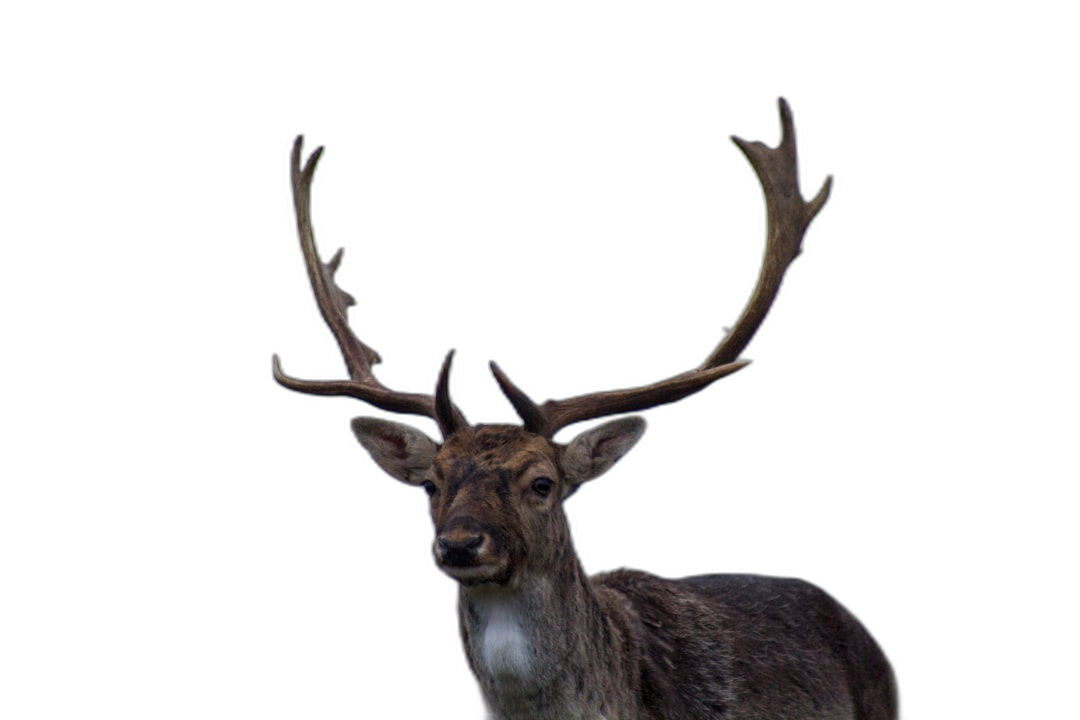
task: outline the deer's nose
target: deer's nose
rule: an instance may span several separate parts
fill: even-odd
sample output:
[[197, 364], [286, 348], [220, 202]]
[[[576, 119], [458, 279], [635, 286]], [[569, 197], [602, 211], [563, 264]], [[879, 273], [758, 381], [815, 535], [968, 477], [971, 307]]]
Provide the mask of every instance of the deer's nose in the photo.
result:
[[473, 563], [485, 542], [485, 537], [481, 534], [460, 534], [456, 533], [439, 536], [436, 543], [439, 560], [448, 565], [467, 565]]

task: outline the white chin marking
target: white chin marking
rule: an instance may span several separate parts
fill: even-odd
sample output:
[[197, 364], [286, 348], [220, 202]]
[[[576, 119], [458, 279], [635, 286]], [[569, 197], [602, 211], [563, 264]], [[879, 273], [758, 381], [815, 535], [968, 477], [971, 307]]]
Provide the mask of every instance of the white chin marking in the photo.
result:
[[529, 643], [522, 626], [518, 604], [511, 599], [497, 599], [493, 598], [477, 603], [477, 609], [482, 626], [479, 647], [481, 657], [488, 671], [494, 675], [523, 675], [529, 672], [531, 664]]

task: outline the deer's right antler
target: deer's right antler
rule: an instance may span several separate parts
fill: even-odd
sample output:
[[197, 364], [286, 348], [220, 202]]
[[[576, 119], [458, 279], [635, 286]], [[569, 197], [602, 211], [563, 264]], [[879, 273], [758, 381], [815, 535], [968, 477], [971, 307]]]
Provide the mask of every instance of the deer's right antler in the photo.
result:
[[445, 438], [467, 423], [462, 413], [449, 399], [448, 378], [453, 351], [448, 354], [443, 364], [436, 396], [395, 391], [384, 386], [373, 374], [372, 366], [380, 361], [380, 356], [356, 336], [348, 325], [347, 309], [356, 303], [354, 298], [339, 287], [334, 278], [342, 260], [343, 248], [339, 250], [327, 264], [321, 261], [315, 243], [310, 214], [310, 203], [312, 178], [323, 148], [316, 148], [302, 168], [300, 164], [303, 136], [298, 136], [294, 143], [291, 158], [291, 178], [298, 233], [310, 281], [321, 314], [337, 340], [350, 376], [348, 380], [324, 381], [304, 380], [287, 375], [282, 369], [278, 355], [273, 355], [273, 374], [278, 383], [294, 391], [310, 394], [351, 396], [390, 412], [421, 415], [436, 419]]
[[770, 148], [759, 142], [748, 142], [735, 137], [731, 138], [747, 157], [757, 174], [765, 194], [768, 222], [765, 256], [756, 286], [747, 305], [735, 325], [703, 363], [697, 368], [657, 383], [631, 389], [601, 392], [560, 400], [553, 400], [537, 405], [492, 362], [491, 369], [498, 383], [524, 422], [526, 428], [549, 439], [561, 428], [580, 421], [616, 414], [636, 411], [676, 401], [701, 390], [716, 380], [745, 367], [749, 361], [737, 360], [762, 323], [776, 296], [786, 270], [801, 250], [801, 243], [807, 227], [826, 202], [831, 186], [831, 176], [810, 203], [803, 201], [798, 185], [797, 164], [793, 118], [787, 103], [782, 97], [779, 101], [782, 135], [779, 147]]

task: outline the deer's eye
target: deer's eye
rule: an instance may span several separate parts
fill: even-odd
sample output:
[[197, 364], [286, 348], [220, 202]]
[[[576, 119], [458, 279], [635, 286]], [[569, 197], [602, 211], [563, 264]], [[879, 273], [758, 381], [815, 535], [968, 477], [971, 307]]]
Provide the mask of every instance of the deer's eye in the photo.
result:
[[542, 497], [547, 497], [551, 492], [553, 485], [553, 481], [547, 477], [539, 477], [534, 480], [532, 484], [532, 490]]
[[422, 486], [429, 497], [433, 497], [437, 493], [437, 488], [433, 482], [428, 480], [423, 482]]

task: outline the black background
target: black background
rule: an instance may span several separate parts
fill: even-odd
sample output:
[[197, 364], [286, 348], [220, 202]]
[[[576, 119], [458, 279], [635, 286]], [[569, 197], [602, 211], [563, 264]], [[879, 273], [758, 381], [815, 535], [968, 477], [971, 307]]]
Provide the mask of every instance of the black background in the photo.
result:
[[428, 392], [447, 349], [458, 349], [453, 396], [474, 423], [515, 420], [486, 370], [493, 358], [536, 400], [651, 382], [698, 365], [738, 314], [755, 281], [764, 233], [764, 205], [753, 174], [727, 135], [778, 142], [777, 96], [794, 106], [805, 195], [812, 195], [829, 172], [837, 176], [833, 199], [815, 222], [768, 322], [745, 355], [754, 365], [681, 404], [649, 411], [647, 436], [618, 467], [567, 504], [579, 554], [590, 572], [625, 566], [673, 576], [706, 572], [749, 572], [800, 576], [826, 588], [869, 626], [895, 664], [905, 716], [920, 717], [948, 660], [950, 603], [963, 592], [957, 576], [958, 458], [948, 444], [960, 392], [926, 349], [949, 325], [928, 309], [937, 294], [941, 236], [932, 229], [933, 202], [915, 203], [913, 184], [935, 160], [926, 134], [956, 126], [942, 95], [900, 72], [870, 82], [853, 74], [819, 82], [777, 77], [743, 87], [693, 74], [641, 70], [627, 73], [594, 69], [569, 83], [535, 74], [439, 72], [403, 80], [368, 70], [347, 81], [253, 89], [238, 76], [188, 120], [202, 140], [174, 157], [176, 166], [201, 165], [206, 173], [177, 199], [194, 213], [213, 202], [211, 274], [187, 284], [181, 299], [193, 328], [188, 360], [207, 378], [185, 400], [200, 411], [200, 439], [175, 454], [206, 471], [175, 490], [199, 542], [179, 547], [176, 595], [210, 660], [187, 671], [192, 687], [222, 689], [240, 705], [312, 718], [377, 694], [409, 718], [452, 707], [456, 718], [482, 718], [482, 706], [458, 645], [453, 585], [432, 567], [426, 498], [382, 475], [350, 436], [348, 420], [375, 411], [351, 400], [307, 397], [283, 391], [270, 379], [270, 355], [280, 353], [286, 371], [302, 378], [343, 378], [339, 355], [312, 301], [297, 247], [286, 169], [294, 135], [328, 148], [313, 189], [315, 230], [324, 256], [348, 248], [337, 282], [361, 301], [350, 315], [357, 334], [384, 356], [377, 376], [393, 388]]

